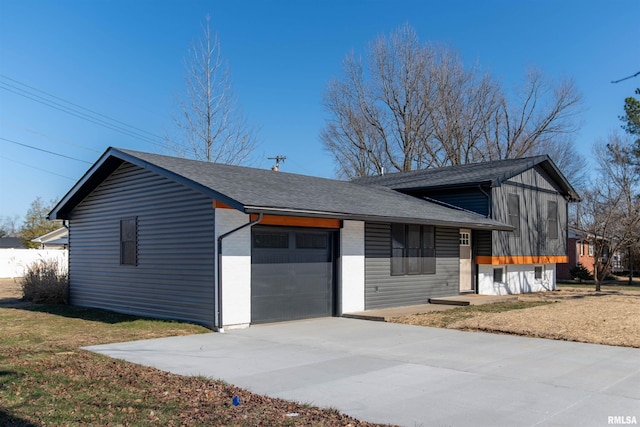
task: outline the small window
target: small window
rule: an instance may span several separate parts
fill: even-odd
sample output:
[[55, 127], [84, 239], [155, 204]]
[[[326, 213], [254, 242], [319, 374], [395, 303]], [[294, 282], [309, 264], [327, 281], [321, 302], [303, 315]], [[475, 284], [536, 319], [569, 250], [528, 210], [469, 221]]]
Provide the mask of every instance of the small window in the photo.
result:
[[132, 218], [122, 219], [120, 222], [120, 265], [132, 265], [136, 266], [138, 264], [137, 255], [138, 238], [137, 235], [137, 217]]
[[587, 243], [588, 247], [588, 255], [592, 257], [593, 255], [594, 257], [594, 245], [589, 243]]
[[494, 283], [502, 283], [503, 281], [503, 268], [494, 268], [493, 271], [493, 279]]
[[307, 233], [298, 232], [296, 235], [296, 249], [327, 249], [328, 245], [328, 241], [327, 234], [311, 233]]
[[558, 239], [558, 210], [556, 201], [548, 201], [547, 206], [547, 211], [548, 219], [547, 228], [548, 238], [553, 240]]
[[534, 276], [535, 280], [542, 280], [543, 278], [543, 267], [541, 266], [535, 266], [534, 269]]
[[584, 242], [580, 241], [578, 242], [579, 250], [579, 254], [580, 256], [584, 256]]
[[287, 249], [289, 246], [289, 232], [263, 232], [255, 231], [253, 237], [253, 247], [263, 249]]
[[520, 219], [519, 200], [519, 196], [516, 194], [508, 194], [508, 211], [509, 223], [515, 228], [513, 232], [513, 236], [520, 237]]
[[469, 246], [470, 244], [470, 233], [468, 232], [460, 232], [460, 245], [463, 246]]

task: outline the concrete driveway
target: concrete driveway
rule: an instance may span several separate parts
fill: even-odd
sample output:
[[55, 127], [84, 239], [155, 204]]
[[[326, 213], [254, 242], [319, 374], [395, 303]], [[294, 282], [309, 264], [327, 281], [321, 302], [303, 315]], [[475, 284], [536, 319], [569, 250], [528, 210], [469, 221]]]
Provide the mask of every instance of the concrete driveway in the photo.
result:
[[258, 326], [228, 332], [95, 346], [86, 349], [113, 357], [183, 375], [202, 375], [223, 380], [261, 394], [323, 406], [331, 406], [361, 420], [410, 426], [604, 426], [621, 421], [640, 422], [640, 349], [616, 347], [420, 327], [342, 318], [324, 318], [311, 320]]

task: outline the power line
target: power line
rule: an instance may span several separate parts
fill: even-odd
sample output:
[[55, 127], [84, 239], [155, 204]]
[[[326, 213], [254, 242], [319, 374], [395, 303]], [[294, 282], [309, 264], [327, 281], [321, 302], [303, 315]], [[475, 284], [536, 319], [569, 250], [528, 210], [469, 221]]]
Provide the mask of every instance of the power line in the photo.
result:
[[0, 140], [2, 140], [18, 145], [26, 147], [43, 152], [61, 157], [77, 161], [88, 164], [91, 164], [91, 162], [68, 156], [50, 151], [40, 148], [29, 145], [12, 140], [2, 137], [0, 137]]
[[[0, 88], [57, 110], [129, 136], [160, 147], [167, 148], [166, 144], [162, 142], [163, 138], [155, 134], [100, 113], [36, 88], [4, 75], [0, 74], [0, 77], [15, 83], [23, 87], [19, 87], [7, 82], [0, 82]], [[49, 99], [33, 92], [34, 91], [41, 93], [52, 99]], [[32, 91], [22, 88], [24, 87], [29, 89]]]
[[[83, 112], [72, 109], [54, 101], [51, 101], [17, 87], [0, 81], [0, 88], [24, 97], [52, 108], [101, 126], [138, 139], [155, 145], [164, 146], [164, 145], [150, 138], [114, 124], [108, 123], [107, 121], [93, 117]], [[8, 86], [8, 87], [1, 86], [3, 85]]]
[[636, 77], [640, 75], [640, 71], [632, 75], [616, 80], [615, 80], [610, 83], [617, 83], [630, 79], [634, 77]]
[[18, 129], [40, 136], [78, 148], [82, 149], [96, 153], [101, 153], [101, 151], [79, 144], [38, 131], [21, 126], [14, 123], [7, 122], [1, 119], [0, 120], [0, 124]]
[[0, 77], [9, 80], [18, 84], [46, 95], [50, 97], [61, 101], [83, 110], [87, 111], [91, 113], [117, 123], [136, 130], [147, 134], [155, 138], [162, 139], [162, 137], [157, 135], [153, 133], [113, 118], [104, 114], [98, 112], [82, 106], [42, 90], [26, 84], [17, 80], [4, 75], [0, 73]]
[[0, 154], [0, 158], [10, 161], [23, 166], [38, 170], [39, 171], [44, 172], [64, 178], [72, 181], [76, 181], [76, 179], [47, 170], [42, 168], [27, 164], [7, 157]]

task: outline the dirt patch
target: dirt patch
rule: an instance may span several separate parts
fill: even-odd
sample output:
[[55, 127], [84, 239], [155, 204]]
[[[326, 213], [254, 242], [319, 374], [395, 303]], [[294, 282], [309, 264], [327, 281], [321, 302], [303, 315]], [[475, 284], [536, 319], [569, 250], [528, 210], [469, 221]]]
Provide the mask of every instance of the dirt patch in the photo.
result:
[[[427, 326], [445, 327], [453, 329], [511, 334], [562, 340], [640, 348], [640, 291], [634, 289], [597, 292], [582, 288], [563, 288], [557, 291], [520, 295], [518, 304], [524, 304], [517, 309], [506, 309], [493, 312], [471, 309], [440, 313], [432, 313], [409, 316], [393, 319], [393, 322]], [[546, 303], [550, 304], [535, 305], [530, 303]]]

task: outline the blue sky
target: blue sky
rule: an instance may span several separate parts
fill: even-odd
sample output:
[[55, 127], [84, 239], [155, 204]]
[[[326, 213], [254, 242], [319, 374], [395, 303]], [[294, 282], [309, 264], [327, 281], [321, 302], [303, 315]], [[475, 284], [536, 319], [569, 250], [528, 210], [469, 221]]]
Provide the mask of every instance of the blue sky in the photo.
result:
[[[165, 149], [148, 141], [172, 132], [177, 94], [184, 88], [184, 59], [191, 43], [201, 35], [201, 25], [208, 13], [220, 38], [223, 57], [228, 61], [237, 97], [250, 123], [260, 128], [255, 166], [267, 168], [273, 164], [267, 157], [286, 155], [283, 171], [328, 177], [334, 177], [334, 162], [322, 149], [318, 135], [327, 117], [321, 102], [326, 83], [341, 73], [341, 61], [350, 50], [363, 54], [369, 42], [409, 22], [422, 41], [444, 41], [459, 51], [467, 64], [480, 63], [508, 88], [521, 82], [528, 66], [537, 66], [550, 78], [572, 77], [585, 98], [581, 130], [574, 136], [580, 152], [589, 157], [591, 144], [619, 127], [623, 102], [640, 84], [640, 76], [614, 85], [610, 82], [640, 71], [640, 0], [568, 1], [546, 0], [534, 1], [498, 0], [418, 1], [365, 0], [355, 1], [216, 1], [116, 0], [68, 1], [0, 0], [0, 139], [0, 217], [24, 215], [32, 200], [39, 196], [46, 200], [61, 198], [108, 146], [164, 153]], [[148, 137], [147, 141], [111, 130], [14, 93], [17, 87], [59, 103], [50, 94], [138, 128]], [[78, 159], [74, 160], [24, 147], [17, 142]]]

